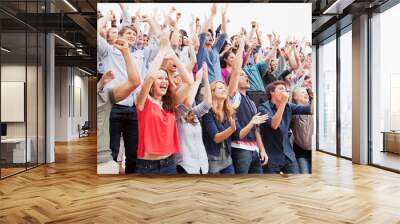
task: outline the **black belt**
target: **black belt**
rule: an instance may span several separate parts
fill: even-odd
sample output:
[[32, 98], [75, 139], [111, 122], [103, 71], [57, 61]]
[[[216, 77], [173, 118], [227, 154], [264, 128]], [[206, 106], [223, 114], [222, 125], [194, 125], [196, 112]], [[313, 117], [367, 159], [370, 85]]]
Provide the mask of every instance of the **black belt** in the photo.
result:
[[175, 159], [174, 155], [172, 155], [164, 159], [158, 160], [153, 160], [137, 159], [136, 164], [137, 168], [143, 168], [152, 169], [157, 168], [168, 167], [174, 164], [175, 164]]

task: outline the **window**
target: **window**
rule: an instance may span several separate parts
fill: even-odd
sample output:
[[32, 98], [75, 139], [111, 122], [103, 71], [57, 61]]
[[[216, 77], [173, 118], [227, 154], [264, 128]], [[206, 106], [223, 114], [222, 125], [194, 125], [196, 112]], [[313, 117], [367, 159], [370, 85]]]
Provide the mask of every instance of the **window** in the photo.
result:
[[351, 25], [341, 33], [340, 40], [340, 144], [341, 144], [340, 148], [341, 156], [352, 158], [352, 36]]
[[372, 63], [371, 82], [371, 90], [370, 105], [371, 103], [370, 119], [372, 123], [371, 128], [372, 153], [371, 156], [373, 164], [397, 170], [400, 170], [400, 105], [399, 101], [400, 89], [400, 71], [398, 57], [398, 52], [400, 52], [400, 45], [397, 43], [400, 38], [400, 33], [393, 27], [397, 27], [400, 20], [400, 6], [399, 4], [379, 14], [374, 15], [371, 20], [372, 41], [371, 56]]
[[336, 83], [336, 37], [334, 36], [330, 38], [318, 48], [318, 106], [318, 149], [324, 151], [332, 153], [336, 153]]

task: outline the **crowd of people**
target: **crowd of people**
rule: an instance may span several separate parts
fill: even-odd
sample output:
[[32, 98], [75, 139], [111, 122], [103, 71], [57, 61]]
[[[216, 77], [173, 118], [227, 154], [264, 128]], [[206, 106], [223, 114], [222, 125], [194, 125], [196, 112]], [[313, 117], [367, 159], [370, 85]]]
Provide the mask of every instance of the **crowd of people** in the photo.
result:
[[[216, 174], [311, 173], [311, 155], [313, 128], [313, 98], [311, 74], [311, 43], [291, 36], [282, 42], [279, 34], [271, 33], [263, 37], [257, 21], [251, 21], [247, 30], [244, 26], [238, 33], [228, 36], [228, 4], [217, 10], [216, 4], [211, 5], [209, 13], [203, 22], [194, 15], [189, 30], [180, 29], [182, 14], [173, 7], [163, 14], [164, 22], [157, 22], [157, 10], [151, 15], [141, 14], [139, 9], [134, 14], [124, 3], [119, 3], [122, 12], [120, 22], [116, 18], [116, 14], [112, 11], [102, 14], [98, 11], [98, 86], [97, 90], [98, 112], [98, 164], [111, 159], [120, 164], [120, 173], [161, 174]], [[218, 11], [221, 17], [219, 26], [214, 27], [213, 23]]]

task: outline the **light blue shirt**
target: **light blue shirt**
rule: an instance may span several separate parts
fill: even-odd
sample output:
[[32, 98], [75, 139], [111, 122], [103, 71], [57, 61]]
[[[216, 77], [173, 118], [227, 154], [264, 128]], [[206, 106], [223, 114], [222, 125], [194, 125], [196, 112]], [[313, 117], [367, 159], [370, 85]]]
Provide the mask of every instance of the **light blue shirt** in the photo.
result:
[[205, 47], [206, 37], [206, 33], [200, 33], [199, 40], [200, 44], [198, 52], [196, 56], [197, 58], [197, 65], [199, 70], [200, 70], [204, 61], [207, 63], [208, 69], [209, 81], [210, 83], [216, 80], [223, 80], [221, 70], [219, 57], [219, 53], [224, 43], [227, 38], [227, 34], [226, 33], [222, 33], [218, 38], [213, 46], [211, 51], [208, 51]]
[[[128, 79], [126, 69], [126, 65], [123, 56], [120, 51], [116, 48], [108, 44], [104, 38], [98, 35], [97, 42], [97, 60], [102, 62], [104, 67], [104, 72], [111, 70], [115, 74], [115, 79], [111, 81], [107, 84], [105, 88], [112, 88], [118, 84], [127, 80]], [[157, 54], [159, 49], [158, 42], [155, 37], [151, 37], [151, 40], [149, 46], [142, 50], [137, 50], [131, 53], [131, 59], [139, 73], [142, 85], [143, 82], [149, 67], [149, 64], [154, 58]], [[135, 102], [135, 97], [136, 93], [140, 90], [140, 86], [125, 99], [117, 102], [117, 104], [132, 107]]]

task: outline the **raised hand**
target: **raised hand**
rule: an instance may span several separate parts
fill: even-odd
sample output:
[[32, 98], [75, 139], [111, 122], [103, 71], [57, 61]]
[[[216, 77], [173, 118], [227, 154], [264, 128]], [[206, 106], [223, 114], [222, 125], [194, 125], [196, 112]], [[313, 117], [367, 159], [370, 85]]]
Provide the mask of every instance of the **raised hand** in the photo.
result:
[[112, 21], [116, 20], [116, 16], [114, 12], [111, 10], [107, 12], [106, 17], [108, 21]]
[[124, 39], [116, 39], [113, 44], [113, 46], [122, 52], [123, 51], [128, 51], [129, 48], [128, 41]]
[[281, 96], [281, 103], [283, 104], [287, 104], [288, 102], [289, 96], [287, 92], [286, 91], [282, 93]]
[[169, 14], [171, 14], [176, 11], [176, 8], [175, 7], [171, 7], [168, 13]]
[[168, 29], [164, 29], [162, 33], [161, 32], [160, 41], [160, 48], [162, 49], [166, 49], [169, 45], [170, 44], [169, 39], [169, 31]]
[[251, 25], [254, 30], [257, 26], [257, 23], [254, 21], [253, 22], [252, 20]]
[[149, 21], [153, 18], [147, 15], [142, 15], [140, 16], [138, 21], [141, 22], [148, 22], [146, 23], [151, 22]]
[[176, 12], [176, 22], [178, 22], [182, 15], [179, 11], [177, 14]]
[[214, 16], [217, 14], [217, 8], [216, 3], [213, 3], [210, 12], [211, 10], [211, 15]]
[[228, 7], [228, 4], [226, 4], [222, 7], [221, 8], [221, 13], [223, 17], [224, 18], [225, 18]]

